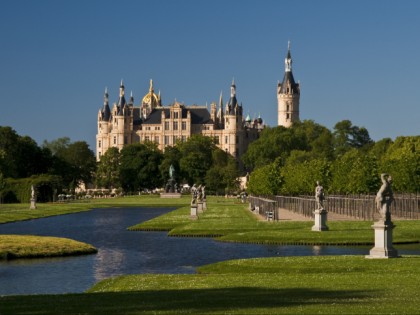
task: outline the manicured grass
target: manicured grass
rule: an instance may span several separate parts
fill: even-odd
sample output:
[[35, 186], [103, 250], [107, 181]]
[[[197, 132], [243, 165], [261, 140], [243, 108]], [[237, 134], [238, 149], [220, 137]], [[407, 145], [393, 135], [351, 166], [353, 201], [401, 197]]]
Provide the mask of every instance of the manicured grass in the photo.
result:
[[87, 254], [95, 253], [97, 252], [96, 248], [88, 244], [69, 239], [63, 238], [39, 236], [19, 235], [0, 235], [0, 259], [30, 258], [49, 257], [63, 256]]
[[187, 205], [190, 201], [189, 195], [179, 199], [162, 199], [158, 196], [154, 195], [143, 195], [141, 196], [130, 196], [119, 198], [95, 199], [65, 203], [37, 203], [37, 209], [33, 210], [29, 210], [29, 204], [0, 204], [0, 223], [4, 223], [45, 217], [79, 212], [83, 211], [87, 211], [94, 208], [121, 207], [143, 207], [147, 206], [160, 207], [179, 207]]
[[[176, 210], [143, 223], [130, 227], [131, 230], [168, 230], [170, 236], [191, 236], [216, 237], [217, 240], [235, 242], [267, 244], [321, 245], [370, 245], [374, 243], [374, 235], [371, 221], [328, 221], [329, 231], [321, 232], [315, 232], [311, 231], [314, 221], [286, 221], [272, 222], [260, 221], [248, 210], [247, 206], [232, 199], [228, 200], [213, 197], [208, 200], [208, 210], [199, 215], [199, 220], [190, 220], [190, 206]], [[394, 238], [394, 244], [403, 243], [416, 243], [420, 241], [420, 220], [410, 221], [395, 221]]]
[[140, 314], [418, 314], [420, 302], [420, 257], [416, 256], [385, 260], [377, 259], [373, 260], [358, 256], [314, 256], [312, 257], [289, 257], [267, 258], [228, 261], [199, 268], [199, 274], [185, 275], [131, 275], [105, 280], [97, 284], [85, 294], [21, 296], [12, 296], [0, 297], [0, 314], [7, 314]]

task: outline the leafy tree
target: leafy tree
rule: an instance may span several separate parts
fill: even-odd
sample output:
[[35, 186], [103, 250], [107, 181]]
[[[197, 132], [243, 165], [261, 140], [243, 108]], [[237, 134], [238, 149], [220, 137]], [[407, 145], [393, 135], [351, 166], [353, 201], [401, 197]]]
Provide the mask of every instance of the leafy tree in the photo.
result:
[[331, 178], [330, 169], [330, 163], [325, 157], [313, 158], [311, 152], [299, 151], [292, 151], [292, 153], [281, 170], [281, 174], [284, 181], [281, 191], [286, 194], [312, 194], [317, 181], [320, 181], [325, 189], [327, 189]]
[[334, 138], [334, 144], [336, 156], [342, 155], [348, 151], [352, 148], [361, 148], [365, 146], [373, 143], [366, 128], [363, 127], [353, 126], [351, 120], [344, 120], [339, 122], [334, 126], [334, 130], [333, 134]]
[[250, 179], [248, 185], [248, 190], [251, 194], [258, 195], [275, 195], [279, 193], [283, 183], [283, 179], [280, 172], [280, 162], [278, 158], [275, 162], [258, 168], [253, 171], [250, 175]]
[[332, 181], [330, 191], [338, 193], [352, 193], [356, 194], [365, 193], [371, 193], [376, 192], [380, 185], [377, 162], [376, 158], [370, 154], [366, 154], [359, 150], [353, 148], [340, 157], [333, 163], [332, 170]]
[[165, 152], [163, 154], [163, 159], [159, 167], [160, 173], [160, 175], [164, 183], [168, 182], [169, 176], [169, 169], [172, 164], [175, 170], [175, 179], [177, 183], [183, 181], [183, 177], [181, 173], [179, 162], [182, 156], [180, 150], [178, 146], [169, 147], [171, 146], [165, 148]]
[[163, 156], [155, 143], [148, 142], [146, 143], [139, 143], [125, 146], [120, 152], [120, 180], [122, 187], [126, 191], [130, 191], [132, 192], [141, 190], [146, 188], [153, 189], [162, 185], [162, 180], [160, 175], [159, 166], [162, 160]]
[[221, 194], [228, 193], [232, 193], [238, 191], [239, 186], [237, 185], [239, 184], [237, 180], [239, 173], [236, 160], [229, 154], [222, 150], [216, 147], [213, 151], [212, 156], [212, 167], [206, 172], [205, 181], [206, 187], [209, 193]]
[[0, 173], [0, 204], [2, 203], [3, 193], [6, 186], [6, 183], [3, 175], [1, 171]]
[[393, 187], [395, 191], [404, 192], [410, 192], [415, 193], [420, 191], [420, 136], [413, 136], [411, 137], [398, 137], [383, 156], [380, 162], [380, 167], [381, 173], [389, 173], [393, 179]]
[[274, 128], [267, 128], [262, 131], [259, 139], [251, 143], [242, 158], [242, 160], [247, 169], [252, 170], [259, 167], [272, 163], [275, 159], [279, 157], [284, 161], [288, 156], [292, 150], [303, 150], [308, 149], [308, 145], [305, 133], [301, 132], [296, 132], [297, 128], [286, 128], [282, 126], [279, 126]]
[[201, 135], [196, 134], [190, 137], [187, 141], [180, 144], [179, 149], [181, 153], [181, 157], [179, 163], [182, 174], [184, 175], [189, 185], [198, 184], [204, 184], [207, 171], [212, 165], [212, 153], [216, 147], [214, 139]]
[[120, 154], [118, 148], [114, 147], [111, 147], [102, 155], [97, 167], [96, 176], [96, 182], [97, 186], [105, 188], [113, 188], [120, 187]]

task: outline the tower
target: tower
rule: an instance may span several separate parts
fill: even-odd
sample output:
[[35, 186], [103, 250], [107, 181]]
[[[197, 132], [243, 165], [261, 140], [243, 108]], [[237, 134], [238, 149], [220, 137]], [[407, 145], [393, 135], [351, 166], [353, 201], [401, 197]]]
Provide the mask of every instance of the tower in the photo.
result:
[[278, 126], [290, 127], [294, 122], [299, 121], [299, 111], [300, 89], [300, 84], [295, 82], [292, 71], [292, 61], [290, 49], [290, 40], [288, 43], [288, 51], [287, 55], [285, 59], [285, 72], [284, 77], [282, 83], [279, 82], [277, 88], [278, 110]]

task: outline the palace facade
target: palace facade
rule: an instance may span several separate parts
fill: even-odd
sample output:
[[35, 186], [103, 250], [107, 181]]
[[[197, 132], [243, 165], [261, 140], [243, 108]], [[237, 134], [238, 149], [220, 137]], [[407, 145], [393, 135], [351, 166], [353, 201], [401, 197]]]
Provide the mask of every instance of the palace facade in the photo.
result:
[[[224, 106], [221, 94], [217, 105], [215, 101], [209, 107], [195, 105], [187, 106], [176, 101], [168, 106], [163, 106], [160, 93], [156, 94], [151, 79], [148, 93], [143, 97], [139, 105], [135, 105], [133, 95], [126, 102], [124, 82], [121, 81], [118, 100], [110, 108], [107, 88], [105, 90], [103, 107], [99, 110], [97, 119], [98, 129], [96, 137], [96, 157], [98, 161], [109, 148], [114, 147], [121, 149], [126, 145], [141, 142], [154, 141], [163, 152], [167, 146], [173, 146], [177, 143], [185, 141], [194, 134], [200, 134], [214, 138], [218, 147], [235, 157], [238, 158], [246, 151], [249, 144], [257, 139], [260, 132], [265, 126], [261, 117], [253, 119], [248, 115], [244, 118], [242, 105], [236, 99], [236, 86], [234, 80], [230, 88], [230, 97]], [[300, 87], [299, 83], [295, 83], [291, 69], [292, 63], [289, 44], [287, 56], [285, 60], [285, 73], [282, 83], [278, 83], [277, 91], [278, 101], [278, 124], [287, 127], [291, 126], [293, 122], [299, 120], [299, 105]]]

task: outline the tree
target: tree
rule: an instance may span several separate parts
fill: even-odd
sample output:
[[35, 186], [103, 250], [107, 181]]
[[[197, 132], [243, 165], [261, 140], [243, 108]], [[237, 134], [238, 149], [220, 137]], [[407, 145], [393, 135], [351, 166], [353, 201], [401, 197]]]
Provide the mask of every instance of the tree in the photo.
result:
[[183, 180], [183, 176], [182, 176], [180, 167], [179, 162], [182, 156], [178, 146], [175, 146], [171, 147], [169, 146], [165, 148], [165, 152], [163, 154], [163, 159], [159, 167], [160, 173], [160, 175], [164, 183], [168, 182], [169, 176], [169, 169], [172, 164], [175, 170], [175, 180], [178, 184], [179, 183]]
[[102, 155], [97, 167], [96, 176], [96, 182], [97, 186], [110, 189], [120, 187], [120, 154], [118, 148], [112, 147], [106, 151], [104, 155]]
[[205, 178], [206, 189], [211, 193], [220, 194], [237, 192], [239, 188], [239, 184], [237, 179], [239, 175], [237, 163], [235, 159], [229, 154], [221, 149], [216, 147], [212, 153], [212, 164], [211, 168], [207, 170]]
[[279, 193], [282, 185], [283, 181], [280, 171], [280, 162], [278, 158], [275, 162], [258, 168], [253, 171], [250, 175], [250, 179], [248, 185], [248, 190], [251, 194], [258, 195], [275, 195]]
[[182, 174], [184, 175], [189, 185], [198, 184], [205, 184], [205, 177], [208, 170], [212, 165], [212, 153], [216, 146], [214, 140], [212, 138], [197, 134], [190, 137], [187, 141], [180, 144], [179, 149], [181, 153], [181, 157], [179, 163]]
[[6, 184], [4, 177], [1, 171], [0, 172], [0, 205], [2, 202], [3, 194]]
[[344, 120], [337, 123], [334, 127], [334, 131], [333, 135], [334, 137], [334, 141], [335, 155], [338, 156], [342, 155], [348, 151], [352, 148], [361, 148], [365, 146], [373, 143], [366, 128], [363, 127], [353, 126], [351, 120]]
[[356, 194], [365, 193], [373, 193], [377, 191], [380, 185], [377, 162], [376, 158], [370, 154], [366, 154], [359, 150], [352, 148], [342, 156], [338, 157], [332, 166], [332, 180], [330, 188], [331, 192], [344, 193], [352, 193]]
[[282, 193], [289, 194], [312, 194], [317, 180], [322, 183], [323, 187], [327, 189], [330, 181], [330, 163], [326, 158], [322, 157], [314, 158], [310, 152], [300, 151], [292, 151], [292, 153], [281, 170], [281, 174], [283, 178], [284, 183], [282, 187]]
[[420, 136], [414, 136], [410, 137], [398, 137], [392, 145], [390, 145], [386, 153], [382, 157], [380, 163], [380, 173], [389, 173], [393, 179], [393, 187], [395, 191], [416, 193], [420, 191]]
[[162, 154], [155, 143], [149, 142], [147, 143], [139, 143], [125, 146], [120, 152], [120, 181], [123, 189], [130, 192], [139, 191], [146, 188], [153, 189], [162, 185], [162, 180], [160, 175], [159, 166], [163, 158]]

